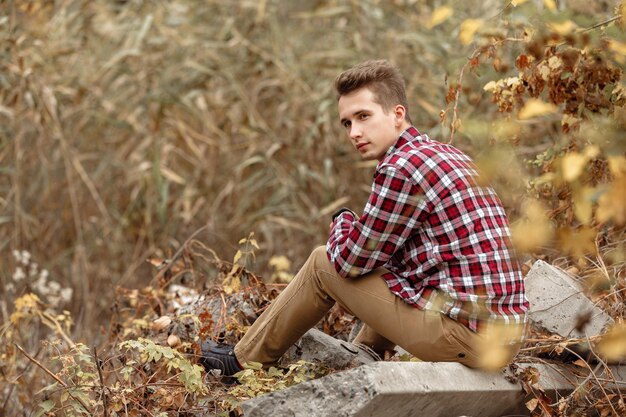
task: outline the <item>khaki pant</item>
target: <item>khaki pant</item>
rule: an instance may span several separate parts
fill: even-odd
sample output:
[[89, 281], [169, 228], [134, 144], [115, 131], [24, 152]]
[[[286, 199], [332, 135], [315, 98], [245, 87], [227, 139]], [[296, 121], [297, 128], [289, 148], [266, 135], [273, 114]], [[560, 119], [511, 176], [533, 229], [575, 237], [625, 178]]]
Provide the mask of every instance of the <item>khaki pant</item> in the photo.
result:
[[[479, 367], [482, 336], [440, 313], [424, 311], [410, 306], [389, 290], [383, 278], [384, 269], [379, 269], [355, 278], [341, 278], [328, 260], [324, 247], [317, 247], [298, 274], [250, 328], [235, 348], [235, 354], [241, 363], [252, 361], [268, 365], [276, 363], [287, 349], [322, 318], [336, 302], [347, 311], [365, 323], [354, 341], [369, 346], [379, 354], [398, 345], [423, 361], [459, 362], [471, 367]], [[510, 359], [517, 352], [519, 345], [511, 349]]]

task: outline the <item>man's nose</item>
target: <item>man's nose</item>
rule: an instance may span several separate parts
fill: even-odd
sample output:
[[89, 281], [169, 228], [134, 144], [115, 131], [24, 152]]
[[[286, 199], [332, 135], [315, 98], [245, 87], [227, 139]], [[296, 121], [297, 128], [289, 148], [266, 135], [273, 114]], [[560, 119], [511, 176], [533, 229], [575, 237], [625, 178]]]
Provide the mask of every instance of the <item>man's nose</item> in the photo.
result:
[[357, 139], [361, 137], [362, 135], [362, 131], [356, 124], [352, 124], [350, 130], [350, 138], [353, 139]]

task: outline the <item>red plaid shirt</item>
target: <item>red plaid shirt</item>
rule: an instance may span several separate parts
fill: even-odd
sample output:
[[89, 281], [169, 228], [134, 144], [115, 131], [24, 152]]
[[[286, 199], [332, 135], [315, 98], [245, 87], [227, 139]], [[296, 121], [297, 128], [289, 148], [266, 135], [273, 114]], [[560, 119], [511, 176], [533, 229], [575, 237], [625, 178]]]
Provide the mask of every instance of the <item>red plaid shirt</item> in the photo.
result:
[[356, 277], [383, 266], [388, 272], [383, 275], [390, 290], [409, 304], [418, 308], [439, 311], [477, 331], [480, 321], [502, 320], [506, 323], [524, 323], [528, 304], [524, 291], [523, 278], [511, 247], [508, 223], [502, 204], [492, 188], [477, 184], [478, 173], [470, 158], [454, 147], [434, 141], [411, 127], [404, 131], [377, 166], [369, 199], [360, 217], [348, 210], [342, 212], [335, 218], [327, 245], [328, 258], [342, 277]]

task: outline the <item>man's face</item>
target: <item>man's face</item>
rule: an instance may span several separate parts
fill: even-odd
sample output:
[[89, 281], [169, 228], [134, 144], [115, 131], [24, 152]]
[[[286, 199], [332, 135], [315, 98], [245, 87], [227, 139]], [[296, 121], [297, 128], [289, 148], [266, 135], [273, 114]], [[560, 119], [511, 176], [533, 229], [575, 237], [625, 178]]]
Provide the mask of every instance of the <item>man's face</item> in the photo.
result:
[[341, 124], [345, 129], [352, 143], [364, 160], [380, 160], [386, 152], [396, 141], [400, 133], [409, 125], [404, 120], [404, 108], [399, 105], [385, 113], [381, 105], [375, 102], [373, 92], [367, 88], [362, 88], [339, 98], [338, 108]]

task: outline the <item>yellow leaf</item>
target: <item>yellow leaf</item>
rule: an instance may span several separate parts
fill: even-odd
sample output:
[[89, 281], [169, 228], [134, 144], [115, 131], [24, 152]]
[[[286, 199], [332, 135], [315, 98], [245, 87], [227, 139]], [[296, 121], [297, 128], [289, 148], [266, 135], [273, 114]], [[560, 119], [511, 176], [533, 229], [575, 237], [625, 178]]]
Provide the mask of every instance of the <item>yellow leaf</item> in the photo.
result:
[[589, 145], [584, 149], [583, 154], [591, 160], [599, 156], [601, 152], [600, 148], [596, 145]]
[[241, 250], [238, 250], [234, 256], [233, 261], [234, 264], [237, 264], [240, 259], [241, 259], [242, 255], [242, 254]]
[[526, 2], [528, 0], [511, 0], [511, 5], [515, 7], [522, 4]]
[[602, 194], [598, 200], [598, 207], [596, 211], [596, 218], [598, 222], [603, 223], [607, 222], [611, 220], [620, 225], [626, 224], [626, 176], [622, 176], [616, 178], [607, 190]]
[[559, 68], [562, 66], [563, 62], [561, 58], [557, 56], [553, 56], [548, 59], [548, 66], [549, 68], [554, 70]]
[[611, 93], [612, 98], [611, 101], [616, 101], [614, 102], [623, 101], [626, 97], [626, 89], [625, 89], [623, 84], [619, 83], [614, 88]]
[[552, 224], [549, 220], [541, 203], [535, 200], [531, 200], [526, 202], [522, 209], [524, 215], [523, 218], [515, 222], [511, 225], [512, 241], [516, 248], [521, 252], [530, 252], [548, 243], [552, 237], [554, 232]]
[[262, 363], [258, 362], [250, 361], [243, 363], [243, 367], [246, 369], [258, 370], [256, 371], [258, 371], [262, 369], [263, 367]]
[[491, 132], [495, 140], [508, 141], [518, 136], [521, 132], [521, 128], [520, 123], [510, 120], [499, 120], [494, 123], [492, 127]]
[[452, 16], [454, 11], [451, 7], [447, 6], [443, 6], [435, 9], [432, 14], [431, 18], [427, 25], [428, 28], [431, 29], [436, 26], [442, 23]]
[[536, 398], [534, 398], [526, 402], [526, 406], [528, 409], [528, 410], [532, 412], [534, 410], [535, 410], [538, 404], [538, 399]]
[[589, 224], [592, 218], [592, 211], [593, 203], [592, 198], [595, 192], [595, 189], [590, 187], [584, 187], [580, 189], [575, 191], [573, 197], [574, 209], [574, 213], [578, 220], [583, 224]]
[[498, 84], [494, 81], [489, 81], [483, 88], [483, 90], [486, 91], [492, 92], [496, 89], [497, 85]]
[[541, 175], [533, 180], [533, 184], [537, 186], [554, 182], [556, 178], [556, 177], [555, 173], [549, 172], [546, 173]]
[[473, 40], [475, 34], [482, 24], [482, 19], [467, 19], [462, 22], [460, 27], [459, 38], [461, 42], [465, 45], [469, 45]]
[[552, 104], [544, 102], [538, 99], [529, 99], [525, 104], [518, 114], [518, 119], [525, 120], [540, 116], [556, 113], [557, 107]]
[[556, 4], [555, 0], [544, 0], [544, 4], [547, 9], [551, 11], [555, 11], [557, 7]]
[[615, 361], [626, 358], [626, 324], [620, 323], [615, 325], [602, 337], [597, 346], [597, 350], [600, 355], [607, 358], [610, 361]]
[[287, 257], [283, 256], [273, 256], [269, 261], [269, 265], [273, 267], [274, 271], [269, 281], [272, 282], [289, 283], [293, 279], [293, 275], [289, 271], [291, 263]]
[[550, 75], [550, 69], [548, 65], [544, 62], [541, 62], [537, 67], [538, 70], [541, 76], [541, 80], [547, 81]]
[[626, 157], [622, 156], [610, 156], [606, 159], [608, 159], [609, 168], [612, 174], [616, 177], [621, 177], [626, 175]]
[[518, 343], [522, 339], [523, 327], [518, 325], [508, 325], [496, 323], [497, 324], [490, 324], [484, 331], [481, 342], [478, 346], [479, 358], [479, 368], [489, 371], [497, 371], [506, 366], [510, 358], [510, 345]]
[[583, 360], [583, 359], [579, 359], [575, 361], [574, 360], [573, 364], [580, 367], [587, 369], [589, 368], [589, 366], [586, 361]]
[[275, 270], [280, 271], [286, 271], [290, 269], [291, 263], [287, 257], [283, 256], [274, 256], [270, 258], [269, 263], [270, 266], [274, 267]]
[[581, 119], [580, 119], [568, 114], [563, 114], [562, 121], [561, 119], [561, 124], [562, 126], [565, 125], [573, 126], [577, 123], [579, 123]]
[[596, 253], [596, 248], [595, 239], [597, 234], [595, 230], [589, 227], [584, 227], [577, 231], [574, 231], [570, 229], [561, 229], [558, 233], [558, 242], [561, 249], [565, 252], [577, 258], [582, 258], [586, 255]]
[[570, 182], [575, 181], [582, 173], [588, 162], [588, 157], [582, 154], [575, 152], [570, 152], [563, 157], [561, 161], [561, 166], [564, 180]]
[[608, 45], [609, 49], [618, 54], [622, 55], [626, 55], [626, 44], [624, 43], [619, 42], [615, 40], [612, 39], [608, 41]]
[[38, 313], [41, 309], [40, 307], [42, 303], [40, 299], [34, 293], [28, 293], [15, 300], [15, 311], [10, 315], [10, 320], [13, 324], [17, 325], [19, 321], [23, 318], [30, 318]]
[[231, 276], [224, 280], [223, 286], [224, 292], [228, 295], [235, 293], [239, 291], [241, 286], [241, 280], [239, 276]]
[[550, 25], [551, 28], [560, 35], [566, 35], [571, 33], [577, 27], [575, 23], [570, 20], [566, 20], [566, 21], [558, 23], [556, 22], [551, 22]]
[[619, 64], [623, 64], [626, 60], [626, 44], [613, 40], [609, 40], [608, 43], [609, 50], [611, 50], [614, 54], [614, 58]]

